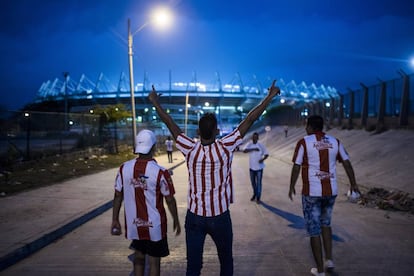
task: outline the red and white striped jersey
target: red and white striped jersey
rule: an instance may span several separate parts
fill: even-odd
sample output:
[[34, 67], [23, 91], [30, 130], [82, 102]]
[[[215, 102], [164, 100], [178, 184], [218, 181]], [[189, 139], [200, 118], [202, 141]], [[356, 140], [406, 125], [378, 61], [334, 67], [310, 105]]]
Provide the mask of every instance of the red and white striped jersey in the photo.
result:
[[233, 202], [233, 189], [231, 169], [231, 165], [234, 151], [242, 142], [242, 138], [237, 128], [233, 132], [209, 145], [202, 145], [199, 140], [197, 142], [182, 133], [177, 137], [176, 146], [184, 155], [186, 160], [189, 177], [188, 197], [187, 198], [188, 208], [191, 212], [200, 216], [208, 217], [220, 215], [229, 209], [229, 205]]
[[302, 194], [308, 196], [325, 196], [338, 195], [337, 185], [336, 161], [342, 162], [344, 160], [350, 159], [342, 144], [339, 140], [322, 132], [318, 132], [314, 134], [306, 136], [300, 140], [297, 143], [292, 160], [294, 163], [302, 166], [302, 182], [303, 180]]
[[174, 195], [175, 191], [169, 171], [158, 165], [154, 159], [148, 160], [138, 159], [134, 159], [126, 162], [121, 165], [117, 174], [115, 184], [115, 189], [120, 192], [123, 192], [124, 198], [125, 226], [125, 238], [130, 239], [158, 241], [166, 237], [167, 231], [167, 218], [163, 202], [164, 196]]

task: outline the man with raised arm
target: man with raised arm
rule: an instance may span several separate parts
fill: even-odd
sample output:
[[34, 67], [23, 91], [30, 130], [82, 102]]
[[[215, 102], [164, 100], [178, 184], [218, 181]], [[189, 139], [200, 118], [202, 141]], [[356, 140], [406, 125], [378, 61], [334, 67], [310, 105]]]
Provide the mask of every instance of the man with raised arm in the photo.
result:
[[198, 127], [199, 140], [195, 141], [184, 134], [168, 113], [163, 109], [159, 102], [159, 96], [154, 87], [148, 97], [161, 119], [167, 126], [176, 142], [176, 148], [182, 152], [185, 157], [189, 176], [189, 185], [187, 201], [188, 207], [185, 222], [186, 237], [187, 265], [186, 276], [200, 275], [202, 267], [203, 250], [205, 238], [208, 233], [216, 245], [220, 264], [220, 275], [233, 275], [233, 260], [232, 245], [233, 239], [232, 224], [228, 205], [233, 202], [231, 165], [234, 151], [242, 143], [242, 139], [253, 124], [260, 116], [276, 95], [280, 94], [280, 88], [274, 85], [277, 81], [273, 81], [272, 85], [268, 90], [268, 94], [256, 107], [251, 110], [243, 121], [228, 135], [216, 140], [219, 131], [215, 114], [207, 113], [200, 118]]

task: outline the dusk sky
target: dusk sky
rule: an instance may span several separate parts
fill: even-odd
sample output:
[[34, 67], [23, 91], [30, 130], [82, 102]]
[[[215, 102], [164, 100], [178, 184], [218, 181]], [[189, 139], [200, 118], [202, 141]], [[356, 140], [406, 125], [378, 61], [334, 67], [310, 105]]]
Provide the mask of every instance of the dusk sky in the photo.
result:
[[124, 0], [3, 0], [0, 5], [0, 80], [1, 98], [0, 105], [2, 109], [17, 110], [34, 100], [42, 83], [57, 78], [63, 79], [63, 72], [69, 72], [71, 78], [77, 82], [83, 73], [94, 82], [101, 72], [116, 85], [122, 72], [128, 75], [127, 36], [127, 19], [131, 19], [132, 27], [136, 29], [149, 20], [150, 10], [160, 4], [169, 7], [174, 15], [172, 26], [162, 32], [149, 25], [134, 36], [134, 60], [135, 82], [142, 82], [145, 71], [151, 83], [168, 82], [170, 69], [173, 81], [191, 82], [196, 71], [197, 80], [204, 83], [214, 83], [218, 71], [223, 83], [230, 83], [238, 72], [245, 82], [252, 81], [254, 74], [264, 87], [270, 85], [272, 79], [292, 80], [334, 87], [345, 93], [348, 87], [354, 89], [360, 88], [360, 82], [369, 85], [378, 83], [378, 79], [387, 80], [398, 78], [397, 70], [401, 69], [409, 74], [414, 73], [414, 66], [409, 63], [414, 56], [414, 2], [410, 0], [337, 0], [292, 0], [288, 1], [268, 0], [263, 1], [203, 0], [140, 1]]

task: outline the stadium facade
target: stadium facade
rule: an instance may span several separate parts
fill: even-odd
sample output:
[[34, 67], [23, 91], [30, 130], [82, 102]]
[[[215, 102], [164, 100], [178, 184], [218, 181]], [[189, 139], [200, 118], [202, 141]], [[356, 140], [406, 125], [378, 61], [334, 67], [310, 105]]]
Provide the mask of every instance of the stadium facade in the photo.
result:
[[[172, 81], [170, 72], [169, 80], [164, 83], [152, 83], [145, 77], [143, 82], [135, 84], [134, 90], [135, 98], [136, 120], [138, 124], [144, 125], [150, 122], [154, 124], [158, 119], [155, 111], [147, 99], [152, 84], [156, 86], [158, 92], [162, 94], [161, 103], [170, 114], [189, 135], [195, 135], [199, 117], [206, 112], [214, 112], [218, 118], [220, 130], [224, 133], [231, 131], [252, 107], [262, 100], [267, 92], [267, 85], [265, 88], [255, 77], [245, 82], [237, 73], [231, 83], [223, 84], [217, 73], [215, 80], [208, 83], [200, 82], [194, 78], [189, 82]], [[62, 79], [57, 78], [52, 81], [47, 81], [42, 84], [39, 90], [35, 101], [39, 103], [49, 101], [61, 102], [65, 107], [65, 113], [76, 113], [89, 112], [94, 106], [99, 105], [103, 106], [121, 103], [125, 105], [127, 109], [131, 110], [131, 95], [129, 85], [129, 80], [123, 72], [117, 82], [111, 82], [102, 72], [94, 82], [83, 73], [79, 79], [72, 78], [67, 72]], [[328, 100], [339, 97], [337, 90], [329, 86], [310, 84], [293, 81], [286, 82], [280, 78], [276, 84], [281, 88], [281, 96], [274, 99], [269, 108], [281, 105], [293, 105], [297, 108], [314, 101]]]

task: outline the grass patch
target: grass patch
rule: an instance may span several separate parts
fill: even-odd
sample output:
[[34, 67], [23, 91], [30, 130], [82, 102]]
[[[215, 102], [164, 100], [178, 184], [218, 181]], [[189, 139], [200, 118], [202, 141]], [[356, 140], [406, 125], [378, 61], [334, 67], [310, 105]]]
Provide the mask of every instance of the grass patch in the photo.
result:
[[122, 163], [137, 156], [129, 150], [122, 151], [117, 154], [103, 154], [100, 150], [79, 152], [57, 156], [50, 157], [37, 160], [26, 161], [3, 170], [0, 177], [0, 194], [4, 196], [57, 183], [70, 179], [86, 175], [91, 174], [118, 167]]

